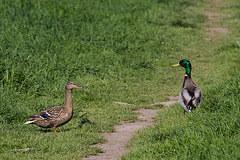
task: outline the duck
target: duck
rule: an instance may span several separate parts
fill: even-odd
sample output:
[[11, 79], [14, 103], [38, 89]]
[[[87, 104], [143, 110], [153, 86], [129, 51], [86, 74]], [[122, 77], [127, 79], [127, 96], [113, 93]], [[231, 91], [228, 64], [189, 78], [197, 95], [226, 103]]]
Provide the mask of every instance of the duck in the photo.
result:
[[73, 113], [73, 106], [71, 97], [71, 93], [72, 89], [79, 89], [84, 88], [77, 85], [73, 82], [67, 82], [66, 86], [65, 87], [66, 93], [65, 97], [65, 101], [63, 105], [61, 106], [55, 106], [53, 107], [37, 113], [29, 117], [30, 119], [23, 124], [34, 124], [40, 127], [45, 128], [53, 128], [53, 129], [56, 134], [56, 127], [58, 127], [63, 125], [67, 123], [72, 119]]
[[185, 113], [186, 112], [190, 112], [197, 107], [201, 107], [200, 106], [202, 102], [203, 96], [202, 92], [193, 81], [191, 77], [191, 65], [190, 61], [186, 59], [182, 59], [178, 64], [171, 65], [174, 67], [178, 66], [182, 66], [186, 70], [183, 83], [182, 89], [179, 95], [180, 104], [184, 110], [184, 115]]

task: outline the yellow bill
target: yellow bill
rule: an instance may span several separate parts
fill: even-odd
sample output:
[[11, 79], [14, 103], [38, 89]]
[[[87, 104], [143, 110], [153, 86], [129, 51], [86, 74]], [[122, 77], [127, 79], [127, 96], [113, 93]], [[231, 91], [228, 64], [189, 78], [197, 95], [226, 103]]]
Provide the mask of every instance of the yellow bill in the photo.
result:
[[179, 66], [180, 66], [179, 62], [178, 64], [171, 65], [174, 67]]

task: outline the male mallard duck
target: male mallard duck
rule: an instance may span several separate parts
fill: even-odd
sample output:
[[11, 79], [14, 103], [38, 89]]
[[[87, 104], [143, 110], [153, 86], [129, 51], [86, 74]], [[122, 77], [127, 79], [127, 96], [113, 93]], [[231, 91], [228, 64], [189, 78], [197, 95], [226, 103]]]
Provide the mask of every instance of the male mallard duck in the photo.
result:
[[73, 113], [73, 106], [71, 97], [71, 93], [72, 89], [78, 89], [83, 88], [78, 86], [73, 82], [68, 82], [65, 87], [66, 89], [65, 103], [61, 106], [56, 106], [40, 112], [34, 115], [30, 116], [30, 119], [26, 122], [23, 124], [35, 124], [39, 126], [39, 127], [48, 128], [53, 128], [55, 133], [56, 131], [56, 127], [58, 127], [65, 124], [71, 120]]
[[201, 102], [203, 98], [201, 90], [200, 90], [192, 80], [191, 77], [191, 64], [188, 60], [184, 59], [177, 64], [171, 65], [174, 66], [181, 66], [185, 68], [186, 70], [185, 76], [182, 89], [179, 96], [180, 102], [181, 105], [184, 110], [184, 113], [189, 111], [190, 113], [194, 108], [195, 110], [197, 106], [200, 107]]

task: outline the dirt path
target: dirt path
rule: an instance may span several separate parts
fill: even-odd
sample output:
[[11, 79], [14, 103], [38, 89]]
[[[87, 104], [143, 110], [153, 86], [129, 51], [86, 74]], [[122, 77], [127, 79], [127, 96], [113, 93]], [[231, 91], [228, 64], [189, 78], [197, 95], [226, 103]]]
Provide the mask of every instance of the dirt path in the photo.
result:
[[[91, 156], [88, 158], [83, 158], [83, 160], [116, 160], [130, 150], [127, 147], [133, 133], [145, 127], [146, 127], [150, 126], [154, 124], [154, 119], [153, 119], [156, 115], [158, 111], [158, 109], [139, 109], [141, 110], [133, 111], [138, 114], [138, 118], [139, 120], [133, 123], [124, 122], [123, 121], [121, 125], [116, 125], [114, 128], [114, 132], [112, 133], [104, 133], [103, 135], [104, 137], [107, 141], [107, 143], [94, 145], [91, 147], [101, 147], [104, 152], [105, 153], [100, 153], [97, 155]], [[169, 97], [170, 101], [166, 102], [161, 102], [153, 104], [150, 105], [153, 105], [162, 104], [166, 106], [169, 106], [177, 102], [178, 102], [178, 97], [170, 96]], [[120, 102], [116, 102], [116, 103], [126, 105], [132, 105], [130, 104]]]
[[221, 2], [223, 2], [223, 0], [212, 0], [211, 4], [210, 2], [210, 7], [209, 7], [207, 12], [206, 14], [208, 18], [207, 27], [205, 30], [207, 31], [205, 32], [207, 36], [205, 39], [206, 40], [213, 40], [218, 37], [216, 36], [222, 35], [230, 31], [226, 28], [222, 27], [215, 27], [220, 25], [219, 24], [219, 23], [221, 20], [219, 16], [219, 11], [218, 13], [220, 6]]

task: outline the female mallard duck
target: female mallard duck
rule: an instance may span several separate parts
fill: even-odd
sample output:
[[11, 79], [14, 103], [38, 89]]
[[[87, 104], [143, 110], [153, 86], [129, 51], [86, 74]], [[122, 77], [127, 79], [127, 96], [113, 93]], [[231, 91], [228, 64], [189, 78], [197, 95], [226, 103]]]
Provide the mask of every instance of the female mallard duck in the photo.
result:
[[34, 115], [30, 116], [30, 117], [29, 121], [28, 121], [23, 124], [35, 124], [43, 128], [53, 128], [55, 133], [56, 131], [56, 127], [58, 127], [65, 124], [71, 120], [73, 113], [73, 106], [71, 97], [71, 93], [72, 89], [78, 89], [83, 88], [78, 86], [73, 82], [68, 82], [65, 87], [66, 89], [65, 103], [61, 106], [56, 106], [40, 112]]
[[181, 66], [185, 68], [186, 70], [185, 76], [182, 89], [179, 96], [180, 102], [181, 105], [184, 110], [184, 113], [189, 111], [190, 113], [194, 108], [195, 110], [197, 106], [200, 107], [201, 102], [203, 98], [201, 90], [200, 90], [192, 80], [191, 77], [191, 64], [188, 60], [184, 59], [177, 64], [172, 65], [175, 66]]

